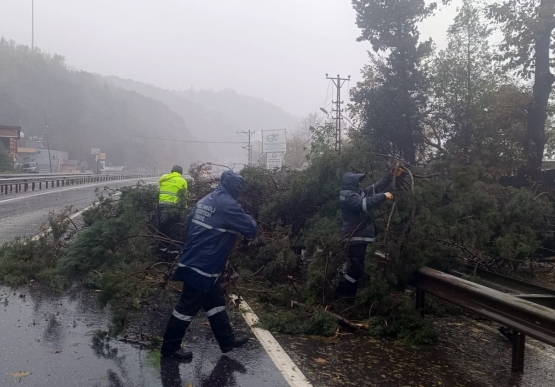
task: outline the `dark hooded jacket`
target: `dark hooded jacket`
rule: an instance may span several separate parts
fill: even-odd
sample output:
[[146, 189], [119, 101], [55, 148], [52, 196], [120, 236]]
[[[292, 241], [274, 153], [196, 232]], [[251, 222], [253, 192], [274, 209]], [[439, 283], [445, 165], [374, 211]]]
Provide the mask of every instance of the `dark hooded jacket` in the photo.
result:
[[200, 200], [187, 218], [188, 237], [186, 245], [181, 255], [177, 270], [173, 276], [173, 280], [186, 282], [190, 286], [201, 292], [208, 292], [217, 280], [226, 263], [229, 254], [235, 242], [237, 235], [241, 234], [250, 240], [255, 239], [257, 232], [257, 224], [251, 216], [247, 215], [236, 200], [243, 188], [243, 180], [242, 176], [232, 171], [227, 171], [222, 174], [220, 185], [211, 193]]
[[[375, 184], [363, 189], [360, 188], [360, 183], [366, 175], [348, 172], [343, 175], [342, 180], [342, 185], [340, 193], [340, 205], [343, 223], [342, 230], [342, 236], [348, 245], [373, 243], [375, 239], [375, 232], [374, 223], [372, 217], [372, 211], [386, 201], [386, 195], [383, 193], [391, 182], [392, 176], [388, 174]], [[365, 216], [366, 212], [370, 213], [370, 216]]]

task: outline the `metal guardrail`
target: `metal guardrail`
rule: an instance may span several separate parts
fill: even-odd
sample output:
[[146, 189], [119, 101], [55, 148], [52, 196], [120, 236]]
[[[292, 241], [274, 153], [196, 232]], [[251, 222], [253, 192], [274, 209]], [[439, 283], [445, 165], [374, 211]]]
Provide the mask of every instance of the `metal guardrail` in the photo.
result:
[[453, 271], [449, 273], [461, 278], [465, 275], [478, 277], [476, 283], [504, 293], [508, 293], [516, 297], [524, 299], [550, 308], [555, 310], [555, 290], [536, 285], [486, 270], [467, 265], [466, 270], [460, 271]]
[[426, 292], [483, 316], [514, 330], [513, 340], [512, 369], [520, 372], [524, 371], [525, 336], [527, 335], [555, 347], [555, 311], [549, 308], [511, 294], [504, 293], [427, 267], [418, 270], [411, 284], [418, 289], [416, 299], [418, 309], [423, 310]]
[[38, 177], [53, 176], [90, 176], [94, 174], [89, 173], [42, 173], [38, 174], [32, 173], [20, 173], [18, 174], [0, 174], [0, 179], [24, 178]]
[[150, 173], [111, 173], [109, 174], [94, 175], [88, 174], [51, 174], [25, 175], [22, 177], [0, 178], [0, 195], [6, 195], [12, 193], [24, 192], [57, 187], [61, 187], [73, 185], [122, 180], [129, 179], [135, 179], [154, 177], [158, 177], [158, 174]]
[[[524, 372], [525, 335], [529, 336], [550, 345], [555, 346], [555, 309], [554, 301], [555, 291], [485, 270], [472, 268], [471, 273], [480, 276], [481, 284], [459, 278], [464, 274], [455, 270], [452, 275], [426, 267], [422, 267], [416, 273], [410, 284], [416, 288], [416, 306], [423, 314], [425, 303], [425, 294], [429, 293], [437, 297], [483, 316], [513, 330], [512, 370], [520, 372]], [[386, 266], [388, 260], [384, 252], [376, 251], [380, 264]]]

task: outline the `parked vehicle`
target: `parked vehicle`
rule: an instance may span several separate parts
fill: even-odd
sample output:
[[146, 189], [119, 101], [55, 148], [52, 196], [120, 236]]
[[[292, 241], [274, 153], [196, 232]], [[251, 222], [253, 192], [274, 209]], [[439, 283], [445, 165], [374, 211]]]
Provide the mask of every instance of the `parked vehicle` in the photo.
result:
[[22, 165], [22, 171], [25, 173], [39, 173], [39, 168], [37, 163], [35, 162], [30, 162]]

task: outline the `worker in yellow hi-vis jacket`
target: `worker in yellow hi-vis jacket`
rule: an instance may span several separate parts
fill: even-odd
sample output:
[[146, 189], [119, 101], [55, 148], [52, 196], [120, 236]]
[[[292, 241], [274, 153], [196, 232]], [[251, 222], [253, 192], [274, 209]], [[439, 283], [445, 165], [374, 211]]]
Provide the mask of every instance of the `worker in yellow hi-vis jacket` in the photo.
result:
[[[171, 239], [175, 239], [176, 227], [180, 220], [180, 214], [176, 207], [180, 199], [186, 197], [188, 187], [188, 183], [183, 177], [183, 168], [178, 165], [174, 165], [170, 173], [162, 175], [158, 182], [160, 186], [159, 201], [157, 211], [158, 217], [159, 231], [162, 237], [166, 237]], [[161, 253], [179, 254], [181, 252], [177, 250], [177, 246], [171, 243], [165, 242], [159, 243], [159, 249]], [[184, 190], [184, 195], [181, 191]]]

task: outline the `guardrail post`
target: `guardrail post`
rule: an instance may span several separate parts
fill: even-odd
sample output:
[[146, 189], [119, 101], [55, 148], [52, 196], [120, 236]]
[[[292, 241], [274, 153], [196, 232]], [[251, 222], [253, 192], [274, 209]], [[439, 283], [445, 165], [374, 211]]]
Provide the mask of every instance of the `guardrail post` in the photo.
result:
[[35, 188], [35, 182], [33, 182], [32, 185], [32, 189], [34, 192]]
[[512, 361], [512, 371], [523, 373], [524, 371], [524, 364], [525, 342], [525, 334], [517, 331], [513, 331], [513, 338]]
[[426, 292], [423, 290], [417, 288], [416, 291], [416, 308], [420, 313], [423, 317], [424, 313], [425, 303], [425, 298]]

